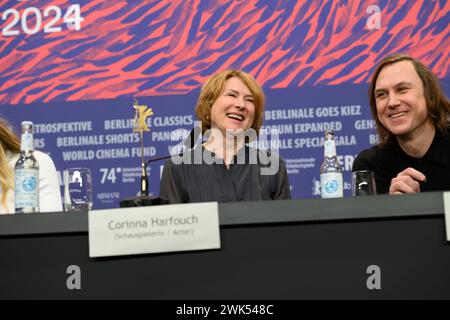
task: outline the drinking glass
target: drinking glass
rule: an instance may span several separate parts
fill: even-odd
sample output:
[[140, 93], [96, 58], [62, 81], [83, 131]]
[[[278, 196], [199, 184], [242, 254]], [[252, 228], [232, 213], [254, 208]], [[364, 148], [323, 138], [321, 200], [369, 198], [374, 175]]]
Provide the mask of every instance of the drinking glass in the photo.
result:
[[373, 171], [367, 170], [358, 171], [352, 172], [352, 196], [357, 196], [376, 195], [376, 184], [374, 175]]
[[71, 168], [64, 170], [63, 174], [64, 184], [64, 206], [66, 212], [83, 212], [87, 211], [92, 208], [92, 177], [90, 169], [86, 168]]

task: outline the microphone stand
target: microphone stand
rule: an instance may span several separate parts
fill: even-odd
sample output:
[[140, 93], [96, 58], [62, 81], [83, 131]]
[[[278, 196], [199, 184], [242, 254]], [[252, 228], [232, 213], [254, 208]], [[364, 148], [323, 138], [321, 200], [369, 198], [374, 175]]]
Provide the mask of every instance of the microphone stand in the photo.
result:
[[[143, 143], [141, 138], [141, 149], [142, 153], [141, 164], [142, 168], [141, 181], [141, 185], [140, 196], [133, 197], [120, 201], [120, 207], [130, 207], [145, 206], [158, 205], [162, 204], [160, 197], [149, 196], [149, 191], [148, 187], [149, 185], [147, 172], [147, 168], [150, 163], [171, 158], [171, 155], [156, 157], [150, 159], [146, 161], [144, 160], [143, 151]], [[186, 149], [192, 149], [194, 146], [196, 141], [201, 133], [201, 129], [198, 127], [194, 127], [190, 132], [187, 138], [184, 142]]]
[[141, 185], [141, 196], [148, 196], [149, 194], [148, 186], [149, 186], [148, 180], [147, 169], [147, 168], [150, 163], [162, 160], [168, 159], [172, 156], [169, 155], [165, 156], [152, 158], [146, 161], [145, 163], [143, 159], [142, 160], [142, 166]]
[[124, 200], [120, 201], [120, 207], [134, 207], [145, 206], [160, 205], [161, 201], [159, 197], [149, 196], [147, 168], [150, 163], [162, 160], [168, 159], [172, 156], [171, 155], [165, 156], [152, 158], [146, 161], [143, 160], [142, 164], [141, 187], [140, 195], [135, 197], [128, 198]]

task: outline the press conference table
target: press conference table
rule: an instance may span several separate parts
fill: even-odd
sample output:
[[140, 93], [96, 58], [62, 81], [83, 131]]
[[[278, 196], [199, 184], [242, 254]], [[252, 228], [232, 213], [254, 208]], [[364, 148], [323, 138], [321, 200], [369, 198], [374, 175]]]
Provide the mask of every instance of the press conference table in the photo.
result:
[[[86, 213], [76, 214], [58, 213], [0, 216], [0, 299], [32, 298], [83, 299], [258, 299], [333, 299], [450, 298], [450, 243], [446, 241], [444, 215], [443, 192], [400, 196], [379, 196], [325, 200], [317, 199], [263, 202], [229, 203], [219, 204], [219, 214], [222, 249], [216, 250], [168, 253], [91, 259], [88, 255], [88, 217]], [[81, 268], [81, 290], [69, 290], [66, 285], [67, 267], [75, 264]], [[381, 290], [369, 290], [367, 286], [368, 273], [367, 268], [373, 265], [380, 267]]]

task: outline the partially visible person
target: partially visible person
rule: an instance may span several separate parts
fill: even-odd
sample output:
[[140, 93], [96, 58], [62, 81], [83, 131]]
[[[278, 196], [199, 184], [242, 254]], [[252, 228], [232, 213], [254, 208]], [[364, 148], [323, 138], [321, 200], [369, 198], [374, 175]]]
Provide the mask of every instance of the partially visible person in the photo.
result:
[[439, 191], [450, 190], [450, 104], [439, 84], [437, 77], [421, 62], [407, 55], [396, 54], [389, 56], [382, 60], [376, 68], [369, 87], [369, 98], [372, 115], [375, 120], [380, 140], [378, 145], [360, 153], [353, 163], [353, 171], [364, 170], [372, 170], [375, 174], [378, 193], [400, 194], [427, 191]]
[[[6, 122], [0, 119], [0, 210], [0, 214], [15, 213], [14, 200], [14, 168], [20, 153], [20, 140], [8, 126]], [[35, 156], [39, 164], [39, 202], [40, 212], [53, 212], [62, 211], [62, 205], [59, 182], [56, 170], [53, 162], [49, 156], [39, 151], [34, 151]]]
[[202, 87], [196, 108], [196, 114], [202, 125], [202, 131], [208, 136], [205, 141], [183, 155], [179, 162], [173, 157], [165, 164], [162, 176], [160, 191], [160, 197], [163, 203], [182, 203], [215, 201], [222, 202], [290, 199], [290, 192], [287, 172], [284, 162], [279, 156], [250, 147], [246, 143], [250, 141], [252, 135], [256, 139], [263, 120], [265, 98], [261, 88], [254, 78], [245, 72], [234, 70], [227, 70], [216, 74], [208, 79]]

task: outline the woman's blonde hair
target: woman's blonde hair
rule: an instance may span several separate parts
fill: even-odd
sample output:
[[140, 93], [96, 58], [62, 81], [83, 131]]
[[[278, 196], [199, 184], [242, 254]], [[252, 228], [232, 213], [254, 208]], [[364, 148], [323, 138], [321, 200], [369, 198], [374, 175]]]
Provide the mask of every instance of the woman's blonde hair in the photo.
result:
[[204, 132], [211, 128], [211, 107], [224, 89], [225, 81], [233, 77], [239, 78], [249, 89], [253, 96], [255, 109], [254, 121], [251, 127], [258, 133], [263, 121], [263, 117], [265, 102], [265, 97], [261, 87], [251, 75], [245, 72], [237, 70], [225, 70], [214, 75], [205, 81], [201, 89], [196, 108], [196, 114], [198, 118], [202, 123], [202, 131]]
[[14, 174], [8, 163], [7, 152], [14, 153], [20, 153], [20, 141], [16, 134], [10, 129], [8, 125], [4, 120], [0, 119], [0, 185], [2, 191], [0, 201], [0, 205], [6, 208], [6, 196], [9, 191], [14, 189]]

